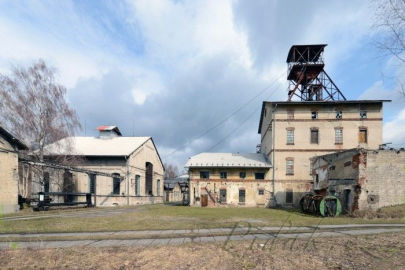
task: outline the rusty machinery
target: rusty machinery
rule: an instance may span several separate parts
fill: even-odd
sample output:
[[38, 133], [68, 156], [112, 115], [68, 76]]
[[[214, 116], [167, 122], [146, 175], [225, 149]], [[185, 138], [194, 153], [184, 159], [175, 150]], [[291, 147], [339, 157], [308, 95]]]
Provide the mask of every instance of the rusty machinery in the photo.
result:
[[299, 101], [325, 101], [346, 100], [343, 94], [325, 71], [324, 69], [323, 52], [327, 44], [320, 44], [316, 45], [293, 45], [290, 49], [287, 57], [288, 71], [287, 79], [290, 81], [288, 95], [288, 101], [292, 101], [293, 97], [298, 97]]
[[342, 211], [341, 202], [337, 197], [330, 195], [326, 195], [308, 193], [303, 196], [300, 201], [300, 205], [303, 212], [310, 213], [327, 217], [332, 217], [340, 215]]

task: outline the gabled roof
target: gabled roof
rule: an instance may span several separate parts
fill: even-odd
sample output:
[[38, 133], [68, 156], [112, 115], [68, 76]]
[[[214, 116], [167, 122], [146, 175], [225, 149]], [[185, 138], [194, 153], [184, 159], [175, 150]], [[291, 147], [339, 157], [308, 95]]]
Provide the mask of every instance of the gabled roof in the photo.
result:
[[68, 137], [45, 147], [45, 155], [64, 155], [87, 156], [129, 156], [137, 149], [149, 140], [152, 137], [123, 137], [120, 136], [116, 137], [105, 138], [91, 137]]
[[271, 165], [267, 158], [261, 153], [202, 153], [191, 157], [186, 164], [186, 167], [192, 168], [195, 167], [223, 167], [246, 168], [270, 168]]
[[1, 126], [0, 127], [0, 135], [6, 139], [11, 145], [15, 145], [20, 150], [25, 150], [29, 148], [20, 140], [16, 138], [16, 137], [6, 130]]

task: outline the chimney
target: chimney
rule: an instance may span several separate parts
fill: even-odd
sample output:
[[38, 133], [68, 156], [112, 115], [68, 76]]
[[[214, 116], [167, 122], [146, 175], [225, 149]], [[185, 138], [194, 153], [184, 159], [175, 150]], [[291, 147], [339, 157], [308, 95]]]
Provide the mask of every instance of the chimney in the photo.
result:
[[111, 138], [121, 136], [123, 135], [121, 133], [117, 126], [108, 126], [102, 125], [104, 126], [100, 126], [96, 129], [99, 131], [99, 138]]

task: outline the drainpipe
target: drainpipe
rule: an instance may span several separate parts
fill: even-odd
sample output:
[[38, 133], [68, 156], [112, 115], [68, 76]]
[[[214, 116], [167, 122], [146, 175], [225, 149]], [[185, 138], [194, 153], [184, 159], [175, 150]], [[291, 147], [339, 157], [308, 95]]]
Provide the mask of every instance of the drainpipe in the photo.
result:
[[275, 114], [277, 108], [277, 104], [275, 104], [275, 106], [272, 112], [272, 117], [271, 121], [272, 129], [272, 167], [273, 165], [272, 172], [272, 205], [274, 207], [277, 205], [276, 201], [275, 190], [275, 123], [274, 118], [275, 118], [274, 114]]
[[127, 205], [129, 205], [129, 184], [130, 178], [129, 179], [130, 174], [129, 171], [128, 158], [130, 157], [126, 156], [126, 183], [126, 189]]

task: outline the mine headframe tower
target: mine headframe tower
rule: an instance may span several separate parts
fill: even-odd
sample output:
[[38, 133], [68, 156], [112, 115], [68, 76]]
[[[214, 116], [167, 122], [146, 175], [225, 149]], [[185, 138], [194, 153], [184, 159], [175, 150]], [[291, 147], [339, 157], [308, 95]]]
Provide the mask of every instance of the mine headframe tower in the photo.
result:
[[317, 45], [293, 45], [290, 49], [287, 57], [288, 71], [287, 78], [289, 81], [288, 101], [292, 101], [293, 97], [298, 97], [300, 101], [323, 101], [346, 100], [345, 97], [324, 69], [323, 52], [327, 44], [321, 44]]

